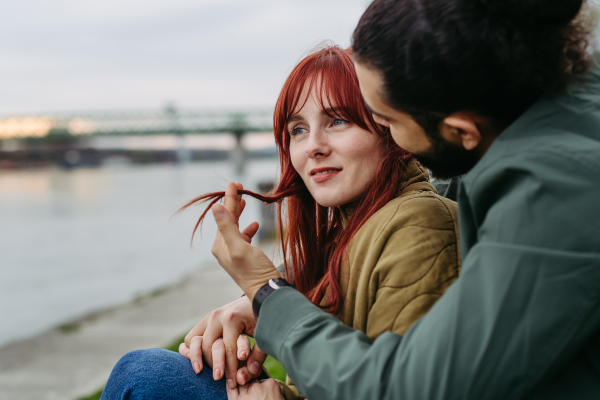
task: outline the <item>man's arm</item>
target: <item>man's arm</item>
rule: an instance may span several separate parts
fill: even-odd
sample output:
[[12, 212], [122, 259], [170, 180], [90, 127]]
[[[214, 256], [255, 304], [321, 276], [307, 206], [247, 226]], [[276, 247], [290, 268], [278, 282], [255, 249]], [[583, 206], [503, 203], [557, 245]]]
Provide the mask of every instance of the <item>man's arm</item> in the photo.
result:
[[[598, 189], [587, 184], [589, 175], [579, 169], [577, 175], [563, 164], [547, 177], [537, 177], [535, 171], [508, 169], [496, 178], [489, 179], [490, 187], [478, 187], [490, 201], [489, 207], [478, 215], [483, 219], [478, 231], [478, 241], [464, 259], [461, 275], [424, 318], [420, 320], [402, 337], [389, 333], [383, 334], [373, 343], [363, 334], [343, 326], [337, 319], [324, 313], [291, 288], [280, 289], [267, 298], [262, 307], [255, 336], [262, 349], [280, 361], [301, 391], [309, 398], [330, 399], [521, 399], [532, 395], [542, 381], [548, 379], [580, 350], [600, 327], [600, 257], [597, 235], [588, 235], [589, 227], [583, 222], [600, 220]], [[511, 189], [498, 196], [492, 190], [507, 187]]]
[[[474, 249], [469, 263], [463, 265], [463, 274], [424, 318], [418, 321], [403, 337], [388, 333], [383, 334], [373, 343], [361, 332], [347, 328], [334, 317], [324, 313], [292, 288], [281, 288], [264, 301], [256, 332], [256, 338], [262, 349], [279, 360], [307, 398], [336, 399], [516, 399], [525, 397], [556, 365], [576, 352], [597, 328], [599, 323], [600, 271], [598, 258], [580, 255], [575, 262], [570, 255], [546, 254], [540, 262], [539, 254], [529, 254], [521, 249], [482, 246]], [[507, 251], [512, 253], [513, 266], [497, 265], [493, 260], [504, 259]], [[488, 263], [489, 268], [474, 268], [473, 263]], [[574, 269], [581, 279], [573, 280]], [[528, 285], [532, 279], [537, 283], [532, 287]]]

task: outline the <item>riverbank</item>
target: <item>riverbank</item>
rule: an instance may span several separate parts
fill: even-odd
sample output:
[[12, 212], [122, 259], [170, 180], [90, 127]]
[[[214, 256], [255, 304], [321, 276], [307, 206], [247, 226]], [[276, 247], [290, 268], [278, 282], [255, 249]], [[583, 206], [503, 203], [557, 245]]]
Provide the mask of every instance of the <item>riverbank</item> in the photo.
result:
[[[241, 291], [224, 271], [215, 263], [210, 263], [191, 273], [179, 284], [147, 294], [126, 305], [94, 314], [44, 333], [33, 338], [12, 344], [0, 349], [0, 399], [22, 400], [73, 400], [96, 391], [105, 384], [112, 368], [122, 355], [132, 350], [165, 346], [188, 331], [208, 313], [226, 303], [239, 298]], [[272, 244], [264, 249], [267, 255], [272, 255]]]

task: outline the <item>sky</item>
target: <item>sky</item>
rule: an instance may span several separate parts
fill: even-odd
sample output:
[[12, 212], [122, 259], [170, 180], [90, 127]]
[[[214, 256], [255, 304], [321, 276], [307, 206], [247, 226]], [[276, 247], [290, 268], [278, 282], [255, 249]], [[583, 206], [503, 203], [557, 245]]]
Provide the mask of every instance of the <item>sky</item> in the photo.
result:
[[[106, 111], [163, 109], [169, 101], [179, 108], [241, 109], [246, 108], [271, 109], [285, 78], [297, 61], [311, 49], [326, 39], [345, 47], [349, 46], [352, 31], [371, 0], [51, 0], [6, 0], [0, 2], [0, 116], [16, 116], [57, 112], [70, 113]], [[597, 7], [600, 0], [588, 0]]]
[[9, 116], [58, 112], [76, 112], [162, 109], [169, 101], [181, 108], [271, 108], [287, 75], [300, 58], [324, 40], [330, 40], [344, 47], [349, 46], [352, 32], [369, 1], [365, 0], [201, 0], [19, 0], [0, 2], [0, 115]]

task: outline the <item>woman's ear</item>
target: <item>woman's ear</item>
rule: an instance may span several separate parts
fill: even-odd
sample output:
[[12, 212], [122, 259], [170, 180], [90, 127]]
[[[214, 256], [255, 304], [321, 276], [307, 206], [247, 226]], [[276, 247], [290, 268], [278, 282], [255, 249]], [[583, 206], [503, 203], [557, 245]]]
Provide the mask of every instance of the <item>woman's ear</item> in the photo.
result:
[[456, 113], [446, 117], [443, 121], [443, 125], [441, 131], [443, 137], [450, 142], [457, 144], [461, 144], [467, 150], [473, 150], [482, 142], [482, 136], [476, 121], [476, 117], [467, 113]]

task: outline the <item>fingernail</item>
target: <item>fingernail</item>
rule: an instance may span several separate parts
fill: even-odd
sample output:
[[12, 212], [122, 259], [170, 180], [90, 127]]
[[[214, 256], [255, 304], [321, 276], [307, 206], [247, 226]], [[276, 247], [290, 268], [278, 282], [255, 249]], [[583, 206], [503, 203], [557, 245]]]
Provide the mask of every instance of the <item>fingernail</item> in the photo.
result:
[[246, 357], [246, 352], [244, 351], [242, 351], [240, 355], [242, 359], [245, 359]]
[[228, 379], [227, 381], [227, 385], [230, 389], [234, 389], [236, 386], [236, 385], [232, 379]]
[[241, 373], [242, 377], [242, 385], [246, 383], [247, 382], [247, 378], [245, 373], [243, 372]]
[[253, 374], [257, 374], [260, 368], [260, 363], [259, 363], [256, 361], [253, 361], [249, 367], [250, 372]]
[[213, 376], [214, 380], [218, 380], [222, 378], [222, 374], [220, 369], [215, 369], [214, 372]]
[[189, 360], [190, 356], [190, 352], [189, 351], [186, 355], [186, 356]]
[[200, 368], [199, 361], [198, 363], [197, 361], [193, 363], [193, 368], [196, 374], [198, 374], [200, 372]]

